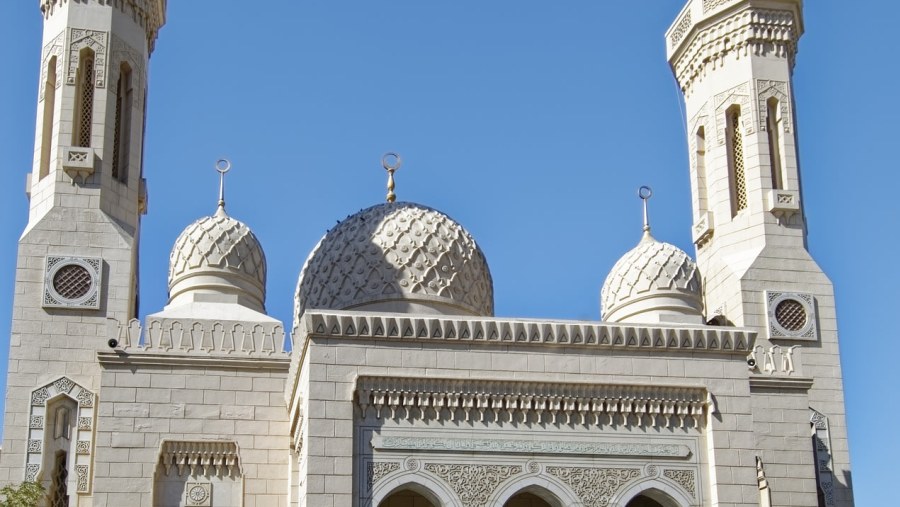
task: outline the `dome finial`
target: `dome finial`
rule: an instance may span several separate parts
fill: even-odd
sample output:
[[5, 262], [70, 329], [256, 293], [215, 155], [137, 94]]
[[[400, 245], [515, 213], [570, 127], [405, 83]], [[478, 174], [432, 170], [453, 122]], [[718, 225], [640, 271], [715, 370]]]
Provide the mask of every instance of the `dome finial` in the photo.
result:
[[652, 195], [652, 189], [648, 186], [640, 186], [638, 194], [642, 201], [643, 207], [643, 231], [645, 236], [649, 236], [651, 228], [650, 229], [648, 210], [648, 202]]
[[396, 201], [396, 195], [394, 192], [395, 185], [393, 176], [395, 171], [399, 169], [402, 163], [401, 157], [397, 153], [389, 152], [382, 156], [382, 164], [384, 168], [388, 173], [388, 183], [387, 185], [388, 193], [386, 197], [387, 202], [392, 203]]
[[226, 159], [219, 159], [215, 164], [215, 169], [219, 174], [220, 181], [218, 205], [217, 213], [221, 211], [223, 214], [225, 209], [224, 188], [224, 178], [226, 173], [230, 171], [231, 167], [230, 161]]

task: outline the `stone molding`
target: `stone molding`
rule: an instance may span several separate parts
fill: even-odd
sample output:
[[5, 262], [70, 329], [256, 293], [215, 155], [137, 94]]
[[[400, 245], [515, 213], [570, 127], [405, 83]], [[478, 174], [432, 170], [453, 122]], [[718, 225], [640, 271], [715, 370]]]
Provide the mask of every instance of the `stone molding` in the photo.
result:
[[506, 422], [530, 424], [621, 426], [663, 428], [675, 427], [702, 430], [711, 400], [705, 388], [693, 386], [657, 386], [504, 381], [467, 379], [463, 380], [364, 376], [357, 379], [357, 405], [363, 418], [373, 415], [377, 419], [404, 419], [493, 422]]
[[63, 80], [63, 52], [65, 44], [65, 31], [60, 33], [43, 48], [42, 52], [40, 85], [38, 101], [44, 101], [46, 84], [48, 75], [48, 64], [51, 57], [56, 56], [57, 60], [55, 66], [56, 77], [55, 88], [59, 88], [62, 84]]
[[286, 357], [282, 358], [214, 357], [166, 354], [155, 354], [138, 351], [129, 353], [123, 351], [113, 352], [102, 351], [97, 353], [97, 360], [103, 366], [125, 365], [130, 366], [171, 366], [175, 367], [182, 366], [230, 369], [270, 370], [287, 372], [290, 364], [290, 359]]
[[[726, 64], [726, 57], [734, 54], [738, 57], [774, 55], [788, 60], [792, 69], [801, 32], [800, 23], [794, 11], [753, 8], [749, 7], [724, 17], [706, 19], [693, 26], [686, 36], [682, 35], [676, 42], [674, 37], [680, 30], [673, 30], [669, 35], [673, 52], [670, 58], [670, 63], [683, 92], [689, 97], [695, 80], [703, 78], [710, 69], [720, 68]], [[687, 31], [682, 26], [680, 31]]]
[[159, 354], [172, 354], [205, 357], [264, 358], [289, 358], [289, 354], [285, 349], [284, 331], [280, 323], [245, 323], [234, 321], [191, 319], [147, 319], [148, 324], [144, 329], [138, 319], [132, 319], [124, 324], [113, 318], [107, 318], [107, 338], [118, 340], [118, 349], [133, 353], [147, 352]]
[[38, 481], [42, 476], [43, 444], [46, 440], [47, 404], [58, 397], [65, 396], [73, 400], [77, 405], [75, 417], [76, 423], [71, 440], [74, 444], [71, 461], [76, 477], [76, 491], [79, 495], [90, 493], [90, 467], [93, 460], [92, 454], [94, 439], [94, 430], [96, 418], [96, 394], [66, 376], [62, 376], [32, 391], [29, 412], [29, 421], [24, 480], [30, 482]]
[[220, 441], [208, 440], [204, 441], [186, 440], [163, 440], [160, 445], [159, 458], [158, 462], [165, 471], [166, 475], [170, 475], [174, 471], [179, 476], [213, 475], [220, 476], [242, 476], [240, 455], [237, 444], [232, 441]]
[[[131, 14], [134, 21], [146, 31], [149, 52], [152, 52], [160, 28], [165, 24], [166, 16], [167, 0], [82, 0], [83, 3], [96, 3], [100, 5], [112, 6], [118, 8], [123, 12]], [[40, 8], [46, 20], [58, 9], [70, 1], [69, 0], [40, 0]]]
[[377, 450], [392, 451], [402, 450], [407, 451], [463, 452], [541, 455], [573, 455], [603, 457], [641, 457], [679, 459], [687, 459], [693, 454], [687, 445], [673, 444], [636, 443], [596, 441], [531, 440], [513, 439], [457, 438], [400, 436], [388, 436], [374, 435], [371, 441], [372, 447]]
[[746, 355], [756, 338], [756, 332], [749, 329], [705, 326], [666, 326], [630, 325], [599, 322], [506, 320], [494, 318], [426, 317], [407, 316], [402, 314], [372, 314], [357, 312], [330, 312], [306, 311], [295, 334], [356, 339], [375, 339], [411, 341], [441, 341], [494, 344], [520, 344], [524, 346], [562, 346], [610, 349], [664, 350], [739, 354]]
[[813, 378], [797, 377], [792, 378], [776, 377], [750, 376], [749, 383], [752, 392], [757, 392], [761, 390], [770, 390], [783, 391], [787, 390], [798, 391], [807, 391], [812, 388], [814, 382]]

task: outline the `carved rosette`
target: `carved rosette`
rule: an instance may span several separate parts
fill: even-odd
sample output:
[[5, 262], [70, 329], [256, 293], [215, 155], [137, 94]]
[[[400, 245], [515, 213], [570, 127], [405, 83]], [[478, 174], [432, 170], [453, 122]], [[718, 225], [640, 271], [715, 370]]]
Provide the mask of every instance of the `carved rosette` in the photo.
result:
[[481, 507], [486, 506], [491, 494], [496, 490], [498, 486], [511, 477], [522, 472], [522, 467], [518, 465], [482, 465], [460, 464], [446, 464], [426, 463], [424, 469], [438, 477], [450, 486], [457, 493], [463, 507]]
[[548, 473], [557, 477], [569, 486], [581, 500], [585, 507], [607, 507], [614, 496], [622, 487], [641, 476], [641, 469], [635, 468], [603, 468], [581, 467], [564, 467], [550, 466], [545, 469]]
[[45, 428], [48, 403], [52, 409], [54, 400], [61, 396], [65, 396], [75, 401], [77, 406], [76, 412], [77, 422], [74, 436], [75, 446], [74, 452], [76, 456], [74, 469], [77, 476], [77, 494], [85, 494], [90, 492], [90, 467], [94, 436], [93, 423], [95, 416], [95, 395], [91, 392], [71, 379], [64, 376], [32, 391], [32, 401], [29, 415], [28, 442], [27, 452], [25, 458], [26, 466], [24, 480], [33, 481], [39, 476], [42, 466], [43, 454], [42, 449], [47, 437], [45, 432], [52, 429]]

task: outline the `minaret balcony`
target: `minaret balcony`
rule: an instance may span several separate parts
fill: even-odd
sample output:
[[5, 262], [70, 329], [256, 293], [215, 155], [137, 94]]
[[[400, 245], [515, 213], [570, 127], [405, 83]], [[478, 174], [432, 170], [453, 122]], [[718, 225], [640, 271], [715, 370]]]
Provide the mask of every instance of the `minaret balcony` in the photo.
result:
[[800, 212], [800, 203], [799, 192], [796, 190], [789, 190], [778, 189], [774, 190], [769, 190], [766, 195], [767, 209], [780, 220], [789, 218], [793, 215]]
[[73, 185], [80, 178], [82, 185], [89, 176], [95, 172], [96, 158], [94, 150], [88, 147], [62, 147], [62, 168], [66, 174], [71, 177]]

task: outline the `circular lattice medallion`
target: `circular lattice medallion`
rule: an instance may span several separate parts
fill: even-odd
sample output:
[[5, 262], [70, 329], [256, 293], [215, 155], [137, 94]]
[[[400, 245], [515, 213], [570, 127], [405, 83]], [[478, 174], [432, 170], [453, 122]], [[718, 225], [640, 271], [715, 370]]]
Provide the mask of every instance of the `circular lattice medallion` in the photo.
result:
[[792, 338], [815, 339], [816, 335], [814, 313], [814, 301], [812, 295], [800, 293], [767, 292], [768, 301], [769, 335], [773, 338]]
[[46, 263], [45, 286], [43, 301], [43, 307], [80, 308], [93, 309], [99, 308], [99, 293], [101, 269], [101, 260], [96, 258], [76, 257], [63, 257], [49, 256]]

